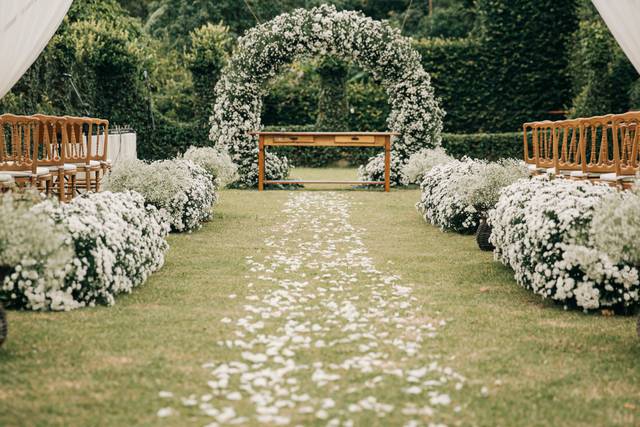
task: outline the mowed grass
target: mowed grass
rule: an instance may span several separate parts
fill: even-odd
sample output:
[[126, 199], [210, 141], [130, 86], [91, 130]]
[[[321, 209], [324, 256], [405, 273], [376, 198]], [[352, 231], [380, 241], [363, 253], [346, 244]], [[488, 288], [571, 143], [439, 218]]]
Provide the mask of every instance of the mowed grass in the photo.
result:
[[[241, 314], [249, 273], [243, 257], [263, 253], [262, 242], [271, 225], [281, 222], [280, 211], [288, 191], [247, 191], [225, 190], [213, 220], [196, 233], [170, 236], [171, 247], [165, 267], [131, 295], [120, 296], [113, 307], [90, 308], [67, 313], [9, 312], [10, 337], [0, 351], [0, 426], [45, 425], [85, 426], [90, 425], [204, 425], [203, 419], [184, 416], [159, 421], [155, 414], [163, 403], [156, 394], [161, 390], [172, 390], [177, 396], [205, 392], [208, 375], [201, 365], [212, 360], [224, 360], [225, 350], [214, 343], [228, 337], [229, 328], [222, 328], [220, 319]], [[565, 310], [516, 286], [510, 270], [493, 261], [491, 254], [478, 251], [473, 237], [442, 232], [424, 222], [413, 208], [420, 194], [415, 190], [349, 192], [353, 202], [351, 223], [366, 228], [365, 241], [379, 268], [401, 274], [404, 282], [414, 284], [414, 293], [426, 314], [450, 320], [429, 347], [450, 357], [447, 363], [470, 380], [462, 395], [464, 407], [453, 425], [640, 425], [640, 342], [635, 335], [635, 317], [606, 317]], [[354, 179], [355, 171], [335, 169], [316, 170], [296, 169], [291, 175], [313, 179]], [[401, 393], [390, 393], [396, 400], [388, 403], [401, 404]], [[490, 394], [483, 398], [478, 389], [487, 386]], [[327, 349], [326, 359], [340, 358]]]

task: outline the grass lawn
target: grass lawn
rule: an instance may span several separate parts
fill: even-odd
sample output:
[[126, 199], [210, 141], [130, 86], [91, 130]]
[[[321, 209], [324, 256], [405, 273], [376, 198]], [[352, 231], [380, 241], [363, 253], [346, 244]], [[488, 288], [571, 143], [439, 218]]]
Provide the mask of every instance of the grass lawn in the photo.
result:
[[[158, 419], [158, 390], [169, 389], [178, 395], [206, 387], [207, 372], [200, 365], [223, 356], [224, 349], [215, 345], [216, 341], [227, 338], [219, 320], [237, 315], [243, 306], [248, 272], [244, 256], [264, 253], [263, 240], [270, 227], [282, 221], [279, 214], [289, 191], [245, 191], [225, 190], [213, 220], [196, 233], [169, 236], [171, 246], [164, 268], [131, 295], [119, 297], [115, 306], [83, 309], [68, 313], [9, 312], [10, 338], [0, 350], [0, 426], [45, 425], [162, 425], [184, 425], [189, 417]], [[594, 316], [566, 310], [534, 295], [516, 285], [509, 270], [492, 260], [492, 254], [479, 251], [473, 237], [444, 233], [424, 222], [413, 208], [420, 192], [411, 190], [349, 192], [353, 202], [352, 224], [366, 228], [365, 242], [377, 265], [402, 275], [403, 283], [412, 283], [418, 304], [450, 321], [430, 345], [452, 358], [447, 363], [470, 380], [462, 412], [450, 420], [452, 425], [640, 425], [640, 342], [635, 335], [635, 318]], [[354, 179], [353, 169], [294, 170], [293, 177]], [[486, 398], [476, 391], [483, 385], [490, 389]], [[203, 418], [193, 418], [193, 425], [204, 425]], [[233, 292], [238, 298], [228, 299]]]

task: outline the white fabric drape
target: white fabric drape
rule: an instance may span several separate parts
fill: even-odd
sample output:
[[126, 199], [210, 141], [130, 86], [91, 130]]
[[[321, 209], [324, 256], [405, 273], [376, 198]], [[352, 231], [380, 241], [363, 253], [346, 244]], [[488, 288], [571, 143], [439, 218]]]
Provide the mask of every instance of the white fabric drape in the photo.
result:
[[640, 0], [591, 0], [618, 43], [637, 71], [640, 73]]
[[2, 98], [20, 78], [37, 58], [52, 37], [70, 7], [72, 0], [0, 0], [0, 98]]

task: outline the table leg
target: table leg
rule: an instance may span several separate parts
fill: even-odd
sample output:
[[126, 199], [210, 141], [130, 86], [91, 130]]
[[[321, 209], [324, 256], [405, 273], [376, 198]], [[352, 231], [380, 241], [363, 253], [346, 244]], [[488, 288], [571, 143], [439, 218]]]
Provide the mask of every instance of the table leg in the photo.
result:
[[265, 167], [264, 162], [265, 162], [264, 151], [264, 143], [263, 138], [261, 135], [259, 138], [258, 168], [258, 190], [263, 192], [264, 186], [264, 171]]
[[390, 168], [391, 158], [390, 160], [391, 154], [391, 146], [389, 138], [385, 143], [385, 192], [389, 192], [390, 190]]

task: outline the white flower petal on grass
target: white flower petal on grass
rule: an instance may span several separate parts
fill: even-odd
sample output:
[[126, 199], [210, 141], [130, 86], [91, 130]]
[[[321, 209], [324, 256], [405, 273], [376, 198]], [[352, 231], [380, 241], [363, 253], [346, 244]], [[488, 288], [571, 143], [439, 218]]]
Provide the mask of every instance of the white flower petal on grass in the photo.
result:
[[170, 407], [166, 407], [159, 409], [157, 412], [157, 416], [162, 418], [171, 416], [175, 414], [175, 411]]

